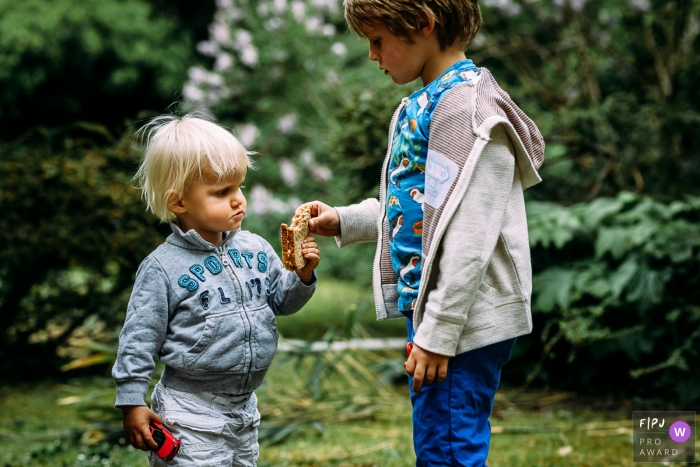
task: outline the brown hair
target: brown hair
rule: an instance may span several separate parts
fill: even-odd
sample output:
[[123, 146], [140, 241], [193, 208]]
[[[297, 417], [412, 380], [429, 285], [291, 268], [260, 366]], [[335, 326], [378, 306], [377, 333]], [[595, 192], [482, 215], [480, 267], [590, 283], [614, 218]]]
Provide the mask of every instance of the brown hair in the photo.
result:
[[419, 31], [419, 23], [421, 19], [428, 18], [434, 19], [438, 34], [438, 40], [442, 51], [459, 39], [463, 50], [466, 50], [481, 26], [481, 13], [477, 0], [344, 0], [344, 6], [345, 18], [349, 25], [360, 37], [367, 38], [366, 30], [382, 24], [392, 33], [412, 43], [411, 36]]

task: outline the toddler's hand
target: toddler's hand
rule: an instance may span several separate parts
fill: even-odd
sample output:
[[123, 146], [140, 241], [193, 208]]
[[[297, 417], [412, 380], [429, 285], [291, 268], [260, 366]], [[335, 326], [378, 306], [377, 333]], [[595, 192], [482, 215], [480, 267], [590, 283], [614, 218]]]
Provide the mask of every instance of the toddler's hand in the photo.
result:
[[404, 364], [407, 374], [413, 377], [413, 384], [412, 388], [414, 392], [419, 393], [424, 380], [428, 385], [435, 380], [439, 382], [444, 380], [447, 374], [447, 370], [450, 357], [438, 354], [422, 349], [413, 343], [411, 351], [407, 361]]
[[148, 451], [150, 447], [154, 449], [157, 448], [157, 444], [150, 434], [149, 423], [152, 421], [162, 423], [162, 419], [150, 409], [145, 406], [121, 406], [123, 414], [123, 425], [125, 433], [132, 446], [143, 451]]
[[304, 284], [310, 285], [313, 279], [313, 272], [320, 262], [320, 251], [314, 237], [305, 237], [302, 247], [302, 253], [307, 262], [304, 267], [295, 271]]
[[334, 208], [319, 201], [312, 201], [299, 206], [302, 207], [310, 207], [310, 214], [311, 218], [309, 222], [309, 229], [310, 233], [327, 237], [340, 235], [340, 222], [338, 214]]

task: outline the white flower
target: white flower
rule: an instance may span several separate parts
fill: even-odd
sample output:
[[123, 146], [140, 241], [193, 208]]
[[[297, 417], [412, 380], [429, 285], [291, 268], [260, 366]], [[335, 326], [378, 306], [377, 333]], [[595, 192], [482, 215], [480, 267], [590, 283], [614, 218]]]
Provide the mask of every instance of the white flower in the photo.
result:
[[224, 7], [218, 9], [214, 16], [214, 21], [223, 24], [230, 24], [243, 18], [244, 15], [242, 10], [233, 5], [228, 6]]
[[220, 53], [217, 57], [214, 67], [217, 70], [226, 70], [230, 68], [233, 64], [233, 60], [230, 54], [226, 53]]
[[242, 145], [247, 148], [253, 145], [259, 133], [259, 129], [254, 124], [250, 123], [243, 123], [235, 126], [234, 131], [235, 134]]
[[186, 101], [193, 102], [203, 102], [205, 94], [202, 90], [198, 88], [195, 84], [191, 83], [187, 83], [183, 89], [183, 96]]
[[272, 6], [276, 13], [280, 14], [283, 13], [286, 8], [287, 4], [287, 0], [273, 0], [272, 5]]
[[324, 166], [314, 166], [310, 168], [312, 174], [317, 180], [321, 181], [326, 182], [330, 181], [332, 177], [332, 173], [330, 169]]
[[326, 37], [330, 37], [336, 34], [336, 30], [334, 26], [330, 24], [325, 24], [321, 29], [321, 34]]
[[219, 23], [212, 23], [209, 27], [210, 36], [219, 44], [225, 44], [229, 41], [230, 37], [230, 32], [227, 26], [223, 24]]
[[222, 86], [224, 83], [223, 78], [222, 76], [218, 74], [213, 72], [208, 72], [210, 73], [206, 73], [205, 79], [202, 81], [212, 86], [217, 87]]
[[641, 12], [645, 12], [649, 10], [650, 6], [649, 1], [647, 0], [631, 0], [631, 5]]
[[304, 18], [305, 14], [305, 10], [306, 8], [303, 2], [298, 0], [294, 0], [291, 5], [293, 17], [296, 19], [294, 20], [300, 21]]
[[278, 128], [281, 133], [286, 134], [290, 133], [294, 127], [296, 120], [296, 116], [290, 113], [283, 116], [279, 119], [278, 124]]
[[338, 56], [342, 56], [346, 54], [347, 52], [347, 47], [341, 42], [335, 42], [331, 47], [331, 52]]
[[309, 149], [305, 149], [301, 152], [300, 156], [301, 162], [307, 167], [314, 163], [314, 157], [313, 152]]
[[270, 31], [274, 31], [278, 29], [283, 25], [283, 21], [281, 18], [277, 17], [273, 17], [264, 22], [264, 26], [266, 30]]
[[583, 8], [585, 6], [586, 0], [570, 0], [570, 4], [573, 10], [577, 12], [580, 12]]
[[252, 42], [253, 36], [248, 30], [238, 29], [235, 34], [235, 38], [233, 44], [234, 49], [239, 52], [241, 62], [249, 66], [253, 67], [258, 64], [258, 52]]
[[316, 8], [320, 10], [325, 10], [330, 12], [334, 12], [338, 10], [339, 6], [339, 0], [311, 0], [311, 4]]
[[323, 23], [323, 19], [320, 17], [316, 16], [312, 16], [312, 17], [307, 18], [305, 22], [305, 27], [308, 32], [313, 33], [319, 30], [321, 27]]
[[252, 44], [252, 40], [253, 36], [249, 31], [242, 29], [238, 29], [235, 33], [234, 47], [239, 48], [249, 44]]
[[193, 66], [188, 69], [188, 75], [191, 81], [198, 83], [204, 82], [207, 78], [207, 71], [203, 68], [199, 66]]
[[285, 158], [280, 158], [278, 161], [283, 181], [288, 187], [293, 188], [298, 185], [299, 177], [298, 173], [293, 163], [289, 159]]
[[224, 88], [211, 88], [206, 94], [206, 99], [208, 103], [212, 104], [216, 104], [222, 99], [228, 97], [228, 90]]
[[255, 214], [262, 215], [271, 212], [283, 213], [287, 211], [287, 208], [284, 202], [273, 197], [272, 195], [267, 189], [260, 185], [255, 185], [250, 191], [249, 197], [250, 201], [248, 207], [251, 212]]
[[241, 62], [251, 67], [255, 67], [258, 63], [258, 53], [256, 48], [252, 45], [247, 45], [240, 53], [240, 58]]
[[197, 44], [197, 50], [203, 55], [212, 57], [216, 55], [220, 49], [219, 45], [213, 42], [206, 41], [202, 41]]
[[287, 212], [293, 213], [302, 203], [300, 199], [296, 197], [293, 197], [288, 199], [287, 204]]
[[[481, 0], [484, 5], [497, 8], [503, 11], [510, 16], [514, 16], [520, 13], [521, 9], [520, 4], [516, 3], [512, 0]], [[555, 4], [558, 0], [555, 0]]]

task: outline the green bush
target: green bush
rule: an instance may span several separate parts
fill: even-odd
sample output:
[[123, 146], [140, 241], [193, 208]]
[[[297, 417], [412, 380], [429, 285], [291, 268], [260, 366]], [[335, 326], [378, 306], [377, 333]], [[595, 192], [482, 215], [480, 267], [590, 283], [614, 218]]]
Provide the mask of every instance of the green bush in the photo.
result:
[[138, 191], [128, 184], [138, 158], [134, 142], [128, 137], [114, 140], [107, 130], [102, 126], [74, 125], [69, 127], [32, 132], [11, 144], [0, 145], [0, 203], [4, 207], [0, 220], [0, 330], [0, 370], [4, 375], [21, 365], [24, 376], [55, 373], [61, 362], [55, 350], [75, 328], [91, 315], [96, 315], [112, 329], [122, 324], [135, 270], [142, 259], [163, 240], [166, 229], [145, 213]]
[[700, 146], [695, 129], [700, 121], [700, 94], [694, 90], [700, 77], [700, 34], [700, 0], [641, 0], [610, 2], [544, 0], [535, 2], [526, 0], [483, 1], [484, 25], [468, 54], [477, 64], [490, 68], [503, 87], [539, 126], [547, 143], [546, 163], [543, 168], [544, 183], [529, 195], [541, 200], [580, 202], [600, 196], [615, 196], [620, 190], [644, 193], [669, 201], [689, 193], [700, 195], [700, 167], [697, 156]]
[[196, 61], [190, 30], [180, 28], [176, 19], [154, 14], [148, 3], [138, 0], [28, 0], [24, 1], [0, 0], [0, 130], [0, 136], [13, 137], [36, 125], [51, 126], [69, 124], [77, 120], [100, 122], [111, 125], [121, 125], [125, 118], [134, 118], [141, 109], [160, 112], [178, 97], [189, 66]]
[[544, 202], [529, 202], [528, 212], [534, 271], [533, 302], [534, 335], [522, 339], [515, 360], [508, 373], [513, 374], [514, 368], [529, 371], [529, 382], [584, 392], [604, 392], [638, 396], [665, 396], [668, 403], [687, 406], [700, 400], [700, 377], [692, 370], [700, 365], [697, 349], [700, 338], [700, 232], [700, 198], [689, 197], [685, 200], [664, 204], [647, 197], [622, 192], [616, 198], [599, 198], [590, 203], [566, 207]]

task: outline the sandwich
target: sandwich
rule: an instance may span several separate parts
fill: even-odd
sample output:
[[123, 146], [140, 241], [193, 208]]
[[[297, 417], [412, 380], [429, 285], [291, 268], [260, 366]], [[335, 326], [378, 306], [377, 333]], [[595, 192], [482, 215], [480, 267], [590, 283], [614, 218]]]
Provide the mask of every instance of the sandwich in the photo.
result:
[[306, 264], [306, 260], [302, 253], [302, 245], [309, 232], [310, 207], [298, 208], [292, 219], [291, 225], [281, 224], [282, 261], [285, 268], [292, 271], [303, 268]]

